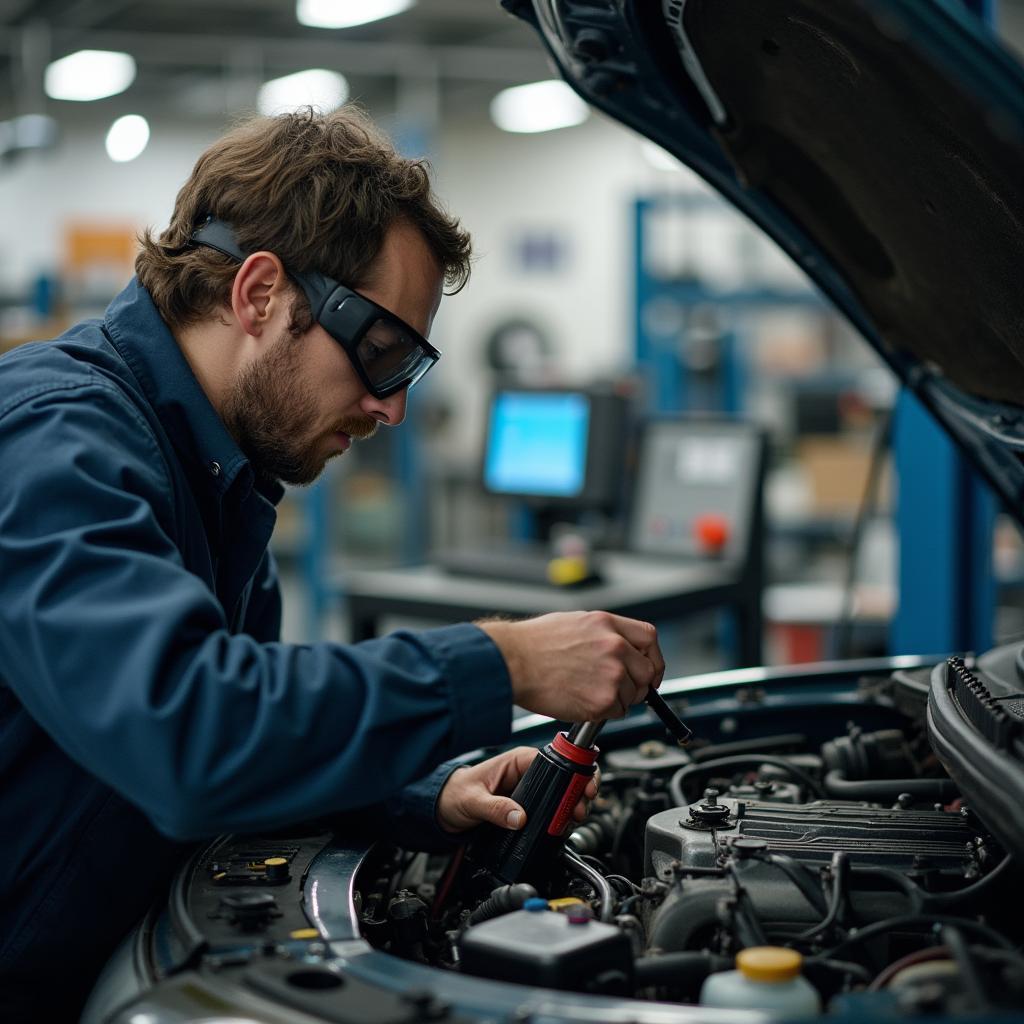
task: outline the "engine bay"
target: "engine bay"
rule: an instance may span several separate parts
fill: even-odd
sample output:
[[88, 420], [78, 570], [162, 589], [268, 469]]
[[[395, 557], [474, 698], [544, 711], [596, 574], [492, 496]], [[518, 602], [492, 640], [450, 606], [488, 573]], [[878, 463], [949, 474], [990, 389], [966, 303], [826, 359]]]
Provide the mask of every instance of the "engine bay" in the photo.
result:
[[[513, 881], [495, 874], [494, 847], [478, 833], [431, 854], [320, 822], [258, 836], [224, 836], [199, 851], [179, 874], [166, 905], [155, 909], [109, 967], [82, 1020], [87, 1024], [168, 1023], [207, 1018], [211, 1009], [261, 1022], [320, 1020], [341, 1024], [518, 1021], [666, 1024], [714, 1019], [739, 1023], [847, 1012], [892, 1021], [925, 1014], [952, 1018], [1024, 1009], [1024, 927], [1018, 910], [1024, 851], [1019, 791], [1024, 773], [1024, 647], [1015, 644], [970, 660], [903, 658], [779, 669], [746, 669], [667, 681], [661, 689], [668, 703], [695, 731], [685, 750], [672, 743], [661, 722], [642, 706], [600, 735], [600, 789], [584, 820], [571, 824], [542, 866]], [[800, 1014], [755, 1001], [734, 981], [741, 960], [766, 953], [770, 972], [805, 986]], [[516, 743], [544, 748], [557, 728], [549, 719], [521, 719], [514, 729]]]
[[[923, 697], [931, 672], [899, 673], [863, 687], [861, 713], [846, 707], [842, 732], [818, 742], [836, 709], [821, 709], [804, 730], [731, 741], [705, 740], [684, 751], [655, 737], [603, 754], [601, 790], [586, 819], [570, 832], [558, 863], [528, 882], [503, 884], [471, 843], [446, 857], [379, 848], [359, 875], [361, 931], [375, 947], [408, 960], [490, 979], [578, 992], [696, 1005], [710, 975], [731, 970], [740, 949], [774, 946], [796, 951], [824, 1009], [853, 994], [876, 994], [882, 1005], [902, 1013], [994, 1011], [1024, 1006], [1024, 931], [1014, 904], [1020, 869], [949, 777], [929, 746]], [[876, 728], [879, 711], [892, 718], [887, 728]], [[756, 706], [758, 693], [742, 698]]]

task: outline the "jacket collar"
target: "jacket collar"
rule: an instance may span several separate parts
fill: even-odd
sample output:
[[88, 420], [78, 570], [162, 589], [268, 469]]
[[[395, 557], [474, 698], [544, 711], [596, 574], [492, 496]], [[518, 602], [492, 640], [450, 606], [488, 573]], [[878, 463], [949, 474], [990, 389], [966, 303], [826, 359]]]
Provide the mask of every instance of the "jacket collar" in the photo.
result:
[[[182, 459], [196, 475], [209, 481], [211, 486], [222, 498], [236, 485], [243, 500], [257, 482], [252, 466], [224, 425], [199, 383], [178, 344], [160, 315], [147, 289], [135, 277], [105, 310], [104, 325], [108, 336], [137, 379]], [[260, 480], [257, 488], [275, 505], [283, 495], [284, 489], [275, 482]]]

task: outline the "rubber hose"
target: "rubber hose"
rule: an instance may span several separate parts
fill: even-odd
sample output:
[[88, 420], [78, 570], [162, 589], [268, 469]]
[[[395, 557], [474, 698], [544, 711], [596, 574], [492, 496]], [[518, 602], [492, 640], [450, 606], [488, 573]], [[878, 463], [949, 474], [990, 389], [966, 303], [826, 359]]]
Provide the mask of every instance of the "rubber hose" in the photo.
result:
[[696, 775], [713, 773], [716, 769], [723, 768], [757, 767], [763, 764], [768, 764], [786, 771], [793, 780], [801, 784], [817, 797], [823, 798], [827, 795], [819, 782], [802, 770], [791, 764], [785, 758], [766, 755], [750, 754], [724, 757], [684, 766], [673, 775], [669, 785], [670, 793], [677, 806], [685, 805], [688, 801], [683, 790], [683, 784], [687, 779]]
[[945, 803], [960, 794], [955, 782], [948, 779], [900, 779], [848, 780], [839, 769], [828, 771], [824, 779], [824, 785], [829, 796], [839, 799], [870, 801], [894, 800], [903, 793], [916, 797]]
[[655, 956], [646, 956], [634, 960], [634, 982], [636, 988], [657, 987], [669, 987], [691, 991], [695, 990], [709, 974], [732, 967], [733, 961], [731, 957], [704, 952], [670, 952]]
[[467, 925], [471, 926], [515, 910], [521, 909], [527, 900], [538, 895], [536, 888], [526, 882], [502, 886], [493, 890], [490, 896], [473, 911], [467, 920]]
[[562, 850], [562, 856], [570, 871], [590, 882], [596, 891], [601, 903], [601, 908], [599, 919], [603, 922], [610, 922], [614, 914], [614, 895], [611, 885], [601, 873], [587, 863], [568, 847]]

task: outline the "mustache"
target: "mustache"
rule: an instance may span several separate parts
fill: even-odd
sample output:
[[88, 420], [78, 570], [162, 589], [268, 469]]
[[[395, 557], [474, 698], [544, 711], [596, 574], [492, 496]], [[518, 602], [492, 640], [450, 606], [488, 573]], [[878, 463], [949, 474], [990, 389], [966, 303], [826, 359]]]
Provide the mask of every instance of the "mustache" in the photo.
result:
[[371, 417], [352, 416], [343, 418], [336, 426], [337, 431], [348, 435], [354, 439], [367, 439], [373, 436], [377, 431], [379, 424], [377, 420]]

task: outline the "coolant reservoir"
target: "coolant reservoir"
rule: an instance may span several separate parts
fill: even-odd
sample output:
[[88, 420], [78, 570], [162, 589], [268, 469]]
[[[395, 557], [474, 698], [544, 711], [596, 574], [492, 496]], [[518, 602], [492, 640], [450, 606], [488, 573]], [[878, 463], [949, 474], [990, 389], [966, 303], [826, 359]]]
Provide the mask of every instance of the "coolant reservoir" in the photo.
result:
[[701, 990], [700, 1004], [713, 1007], [758, 1009], [783, 1017], [809, 1016], [821, 1013], [818, 993], [801, 973], [802, 957], [797, 951], [782, 947], [762, 946], [745, 948], [736, 955], [736, 970], [714, 973], [705, 980]]

